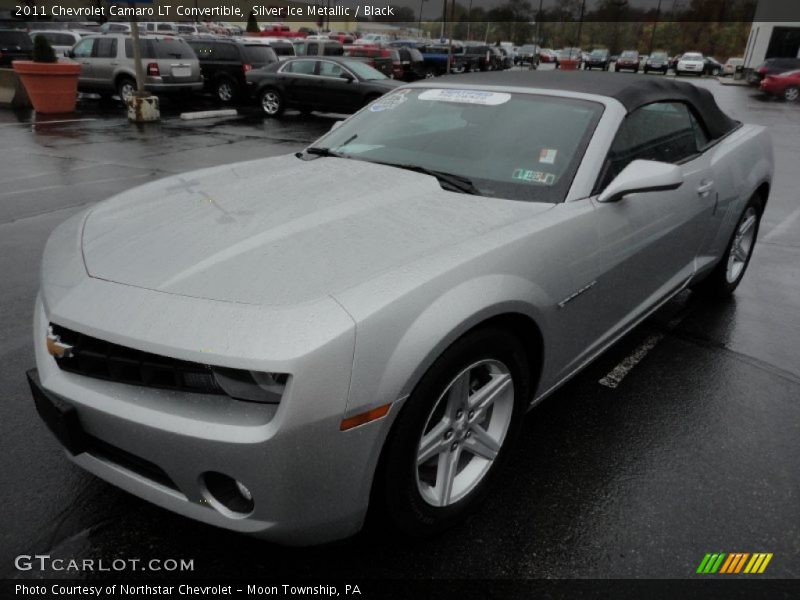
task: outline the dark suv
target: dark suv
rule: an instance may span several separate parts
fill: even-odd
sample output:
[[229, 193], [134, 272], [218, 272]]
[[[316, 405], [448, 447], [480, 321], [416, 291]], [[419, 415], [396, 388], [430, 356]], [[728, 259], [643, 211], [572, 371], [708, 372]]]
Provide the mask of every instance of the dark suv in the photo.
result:
[[611, 60], [610, 52], [606, 49], [594, 49], [588, 56], [587, 60], [584, 63], [584, 68], [588, 70], [599, 68], [604, 71], [608, 71]]
[[233, 103], [242, 97], [242, 93], [246, 88], [246, 73], [253, 69], [261, 68], [279, 60], [276, 53], [270, 46], [259, 43], [249, 44], [245, 41], [234, 41], [229, 38], [222, 39], [194, 38], [187, 41], [198, 57], [204, 81], [204, 90], [213, 94], [218, 101], [224, 103]]
[[6, 67], [10, 67], [13, 60], [30, 60], [32, 57], [33, 44], [31, 38], [26, 31], [14, 29], [0, 29], [0, 66]]

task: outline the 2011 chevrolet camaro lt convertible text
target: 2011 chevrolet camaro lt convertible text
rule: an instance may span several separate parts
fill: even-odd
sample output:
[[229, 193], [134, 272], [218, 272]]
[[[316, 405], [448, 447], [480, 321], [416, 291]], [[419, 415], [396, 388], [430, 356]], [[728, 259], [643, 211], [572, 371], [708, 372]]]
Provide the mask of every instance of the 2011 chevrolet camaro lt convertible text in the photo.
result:
[[46, 247], [35, 314], [36, 365], [28, 375], [38, 411], [75, 463], [98, 476], [157, 505], [207, 523], [289, 544], [321, 543], [358, 532], [369, 514], [414, 536], [440, 531], [476, 508], [510, 451], [525, 412], [686, 286], [709, 296], [731, 294], [748, 266], [769, 192], [773, 169], [771, 141], [763, 128], [734, 121], [720, 110], [709, 92], [684, 82], [597, 73], [522, 71], [425, 80], [390, 91], [297, 154], [220, 166], [173, 176], [122, 193], [75, 215], [55, 230]]

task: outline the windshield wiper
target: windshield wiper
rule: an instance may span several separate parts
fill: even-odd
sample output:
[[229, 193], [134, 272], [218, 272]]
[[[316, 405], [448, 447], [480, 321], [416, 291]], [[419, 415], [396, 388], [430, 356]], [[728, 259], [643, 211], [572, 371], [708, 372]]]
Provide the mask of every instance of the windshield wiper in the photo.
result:
[[481, 193], [468, 178], [458, 175], [441, 171], [429, 169], [418, 165], [408, 164], [400, 164], [385, 162], [380, 162], [377, 164], [382, 164], [432, 176], [436, 178], [442, 186], [446, 186], [449, 190], [472, 195], [481, 195]]
[[[295, 153], [298, 158], [302, 158], [304, 154], [307, 154], [325, 157], [333, 157], [346, 158], [346, 156], [331, 149], [332, 148], [320, 147], [312, 147], [305, 148], [304, 152]], [[358, 134], [354, 134], [343, 143], [337, 146], [337, 148], [341, 148], [351, 143], [354, 139], [358, 137]]]

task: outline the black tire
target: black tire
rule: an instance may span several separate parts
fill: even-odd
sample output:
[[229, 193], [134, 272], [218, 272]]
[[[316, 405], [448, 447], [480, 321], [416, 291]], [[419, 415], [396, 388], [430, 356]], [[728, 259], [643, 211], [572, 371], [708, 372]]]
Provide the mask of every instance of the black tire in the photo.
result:
[[[738, 220], [728, 243], [725, 253], [718, 263], [707, 277], [697, 284], [692, 286], [697, 292], [716, 298], [724, 298], [730, 296], [738, 286], [748, 267], [758, 235], [759, 228], [764, 206], [763, 201], [759, 195], [755, 194], [748, 202]], [[732, 253], [736, 252], [737, 245], [740, 245], [741, 240], [737, 239], [741, 229], [752, 215], [755, 219], [751, 229], [752, 233], [749, 245], [746, 250], [746, 257], [737, 272], [732, 272], [729, 268]]]
[[[531, 391], [529, 360], [523, 346], [515, 336], [503, 329], [488, 327], [468, 333], [453, 344], [438, 358], [422, 378], [403, 407], [386, 444], [376, 482], [376, 500], [384, 522], [389, 523], [400, 532], [416, 537], [434, 534], [452, 526], [478, 507], [507, 458], [520, 429]], [[447, 417], [436, 413], [440, 408], [445, 415], [450, 403], [443, 395], [466, 369], [485, 359], [506, 367], [512, 381], [506, 383], [505, 394], [497, 394], [496, 402], [482, 419], [509, 419], [504, 436], [500, 436], [497, 453], [493, 460], [486, 463], [469, 449], [481, 436], [463, 432], [471, 419], [480, 420], [468, 408], [453, 414], [452, 428], [444, 432], [437, 446], [440, 452], [431, 454], [429, 462], [418, 466], [417, 459], [423, 435], [429, 435], [433, 427], [446, 426]], [[459, 492], [462, 496], [443, 506], [434, 506], [423, 494], [438, 495], [439, 463], [452, 457], [457, 450], [455, 473], [468, 479], [474, 476], [463, 467], [467, 464], [474, 465], [480, 469], [477, 479]], [[423, 493], [419, 470], [435, 471], [436, 487], [429, 487]], [[488, 380], [480, 381], [481, 366], [469, 372], [469, 390], [479, 390]], [[513, 399], [507, 395], [513, 388]], [[432, 418], [434, 424], [428, 427]]]
[[785, 101], [792, 102], [796, 102], [800, 101], [800, 88], [797, 86], [788, 86], [783, 92], [782, 96]]
[[425, 69], [424, 78], [428, 79], [436, 77], [438, 76], [437, 70], [432, 67], [428, 67]]
[[116, 92], [123, 104], [127, 104], [127, 101], [136, 90], [136, 83], [134, 79], [126, 76], [119, 78], [116, 83]]
[[259, 93], [259, 105], [266, 116], [271, 117], [278, 117], [285, 111], [285, 103], [282, 95], [279, 90], [272, 88], [266, 88]]
[[214, 91], [215, 99], [222, 104], [231, 104], [237, 101], [239, 96], [238, 86], [235, 81], [227, 77], [221, 77], [215, 82]]

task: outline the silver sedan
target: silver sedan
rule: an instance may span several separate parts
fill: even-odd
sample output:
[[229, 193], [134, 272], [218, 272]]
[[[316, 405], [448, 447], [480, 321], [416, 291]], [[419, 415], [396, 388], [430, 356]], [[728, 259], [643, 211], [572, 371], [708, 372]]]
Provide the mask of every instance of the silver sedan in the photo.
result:
[[47, 244], [35, 314], [36, 364], [29, 376], [37, 408], [75, 463], [121, 488], [177, 513], [211, 524], [289, 544], [318, 543], [351, 535], [362, 527], [369, 511], [402, 532], [422, 536], [450, 526], [478, 507], [512, 448], [525, 413], [687, 285], [709, 297], [732, 294], [747, 268], [771, 185], [773, 149], [762, 127], [739, 124], [722, 113], [708, 93], [685, 83], [600, 74], [522, 71], [419, 81], [380, 98], [297, 155], [233, 164], [177, 175], [127, 191], [73, 217], [56, 230]]

